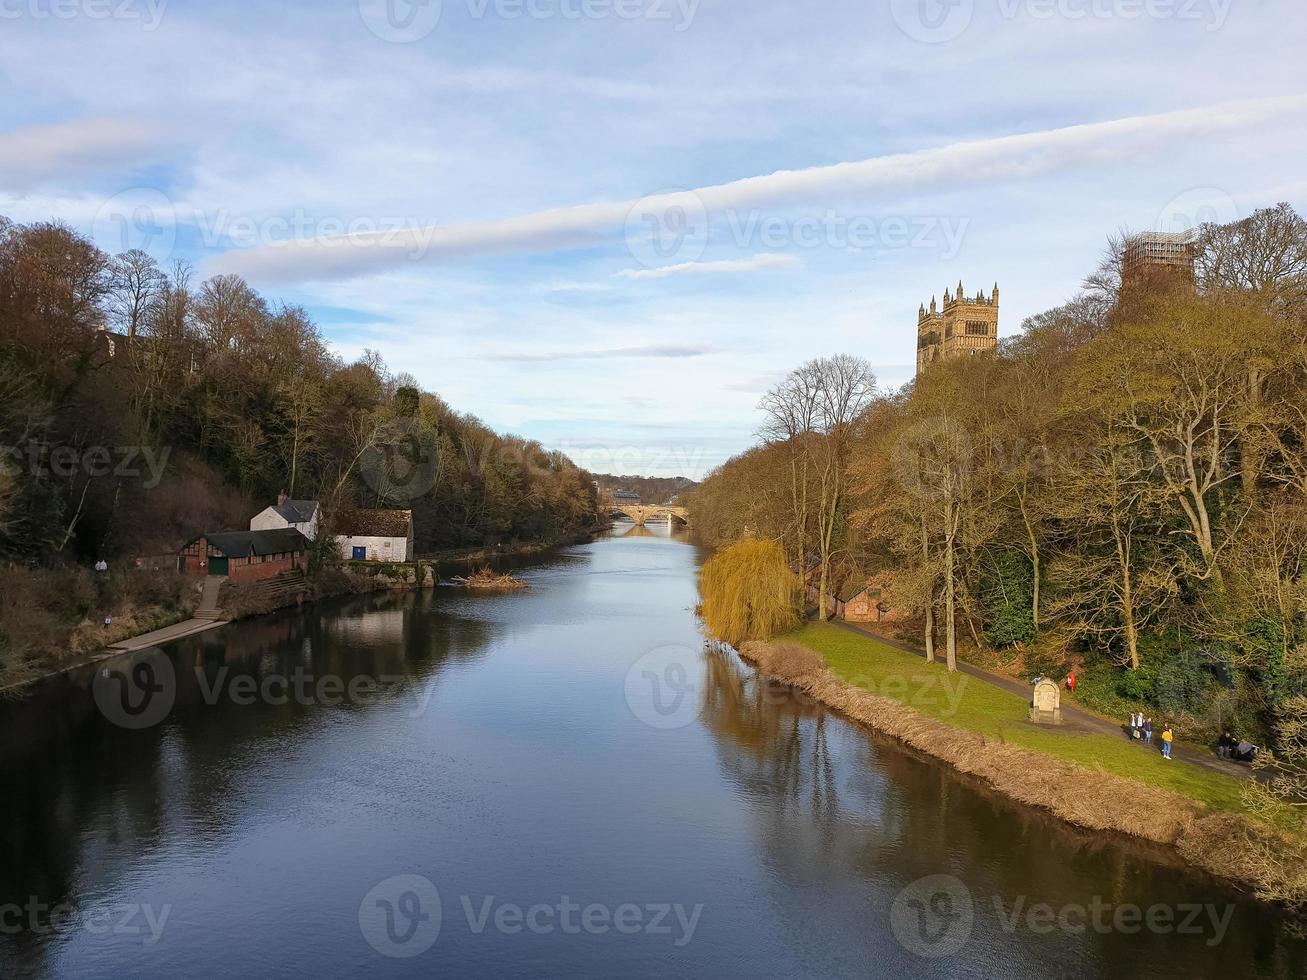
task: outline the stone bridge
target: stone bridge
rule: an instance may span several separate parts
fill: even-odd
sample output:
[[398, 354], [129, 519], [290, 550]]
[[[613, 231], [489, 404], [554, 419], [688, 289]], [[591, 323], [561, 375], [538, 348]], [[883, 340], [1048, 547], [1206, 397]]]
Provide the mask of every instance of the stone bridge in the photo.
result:
[[648, 523], [666, 523], [670, 526], [676, 524], [689, 525], [688, 509], [680, 506], [669, 505], [617, 504], [612, 507], [611, 516], [615, 518], [625, 518], [642, 527]]

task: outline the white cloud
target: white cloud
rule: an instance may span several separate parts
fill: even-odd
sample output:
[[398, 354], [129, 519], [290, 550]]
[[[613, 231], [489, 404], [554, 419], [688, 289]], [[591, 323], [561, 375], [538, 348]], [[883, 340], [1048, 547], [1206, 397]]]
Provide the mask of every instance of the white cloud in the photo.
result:
[[798, 170], [789, 170], [630, 201], [594, 203], [551, 209], [504, 219], [266, 245], [223, 254], [214, 260], [215, 271], [238, 273], [263, 282], [331, 280], [370, 274], [422, 258], [466, 257], [509, 252], [543, 252], [598, 243], [624, 227], [634, 206], [647, 213], [681, 207], [685, 213], [719, 215], [732, 209], [811, 202], [828, 203], [842, 193], [876, 191], [905, 191], [1033, 177], [1072, 168], [1134, 158], [1144, 150], [1162, 149], [1183, 136], [1198, 135], [1209, 140], [1220, 134], [1261, 125], [1307, 110], [1307, 93], [1223, 103], [1209, 106], [958, 143], [949, 146]]
[[803, 264], [797, 257], [780, 253], [759, 253], [747, 259], [687, 262], [647, 269], [625, 269], [614, 273], [615, 277], [636, 280], [665, 278], [669, 276], [686, 273], [717, 272], [747, 272], [788, 267]]
[[0, 189], [13, 193], [20, 193], [42, 184], [65, 178], [104, 173], [114, 167], [142, 165], [156, 155], [159, 139], [150, 128], [136, 122], [110, 118], [93, 118], [25, 127], [0, 134]]
[[674, 359], [696, 357], [717, 352], [718, 348], [705, 345], [683, 344], [654, 344], [649, 345], [600, 349], [561, 351], [487, 354], [485, 359], [506, 362], [547, 362], [567, 360], [587, 360], [625, 358], [670, 358]]

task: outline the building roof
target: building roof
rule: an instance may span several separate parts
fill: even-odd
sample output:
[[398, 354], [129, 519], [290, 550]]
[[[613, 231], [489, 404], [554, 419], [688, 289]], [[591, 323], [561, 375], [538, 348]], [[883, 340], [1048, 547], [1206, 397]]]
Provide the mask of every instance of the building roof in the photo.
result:
[[[207, 532], [200, 537], [205, 538], [210, 546], [216, 548], [226, 557], [238, 557], [259, 556], [308, 551], [311, 543], [297, 528], [279, 528], [270, 530], [242, 531], [223, 531]], [[195, 543], [198, 538], [189, 543]]]
[[380, 510], [358, 509], [338, 512], [333, 522], [334, 532], [339, 535], [371, 537], [408, 537], [412, 532], [412, 510]]
[[288, 499], [272, 506], [273, 510], [289, 523], [307, 523], [311, 521], [320, 504], [317, 500], [294, 500]]
[[614, 495], [615, 499], [622, 500], [639, 500], [641, 496], [637, 493], [629, 490], [617, 490]]

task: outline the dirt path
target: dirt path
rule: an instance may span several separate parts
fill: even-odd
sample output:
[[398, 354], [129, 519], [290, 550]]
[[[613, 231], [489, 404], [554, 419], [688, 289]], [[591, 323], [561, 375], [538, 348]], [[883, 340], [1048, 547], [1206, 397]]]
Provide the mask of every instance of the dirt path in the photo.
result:
[[[1249, 766], [1223, 760], [1206, 748], [1176, 741], [1173, 745], [1174, 758], [1240, 779], [1254, 778], [1254, 770]], [[1069, 701], [1065, 692], [1062, 704], [1064, 728], [1109, 735], [1128, 740], [1126, 725], [1108, 720], [1079, 708]], [[1031, 687], [1023, 682], [996, 674], [959, 659], [958, 671], [1004, 689], [1028, 701], [1031, 694]], [[831, 619], [830, 624], [877, 641], [901, 651], [925, 659], [924, 650], [887, 637], [853, 623]], [[1135, 742], [1140, 752], [1160, 756], [1160, 727], [1151, 746]]]

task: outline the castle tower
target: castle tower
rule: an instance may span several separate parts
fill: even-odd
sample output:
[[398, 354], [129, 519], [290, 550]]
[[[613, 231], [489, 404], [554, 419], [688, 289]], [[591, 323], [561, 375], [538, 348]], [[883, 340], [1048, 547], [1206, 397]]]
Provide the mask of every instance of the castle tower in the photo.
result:
[[989, 298], [980, 289], [973, 298], [966, 297], [963, 285], [959, 280], [956, 295], [945, 289], [943, 308], [937, 308], [934, 296], [928, 311], [923, 303], [919, 308], [918, 320], [917, 373], [936, 361], [994, 351], [997, 346], [999, 303], [999, 289], [996, 282]]

